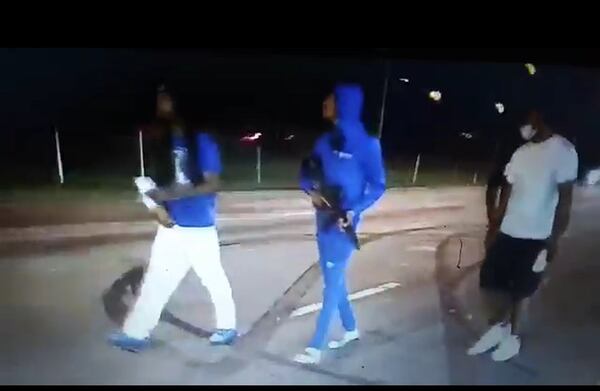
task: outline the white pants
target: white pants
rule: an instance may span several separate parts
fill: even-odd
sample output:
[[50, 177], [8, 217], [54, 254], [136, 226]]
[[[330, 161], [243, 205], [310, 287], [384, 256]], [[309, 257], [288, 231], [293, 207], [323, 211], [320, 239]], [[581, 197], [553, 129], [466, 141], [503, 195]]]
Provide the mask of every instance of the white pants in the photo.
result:
[[215, 307], [217, 329], [236, 329], [236, 315], [232, 292], [228, 279], [220, 261], [220, 250], [217, 232], [215, 227], [206, 227], [196, 228], [180, 227], [166, 228], [160, 225], [153, 244], [149, 264], [144, 276], [139, 296], [133, 308], [126, 318], [123, 327], [123, 332], [131, 337], [141, 339], [146, 338], [158, 323], [163, 309], [172, 294], [191, 267], [192, 267], [208, 291]]

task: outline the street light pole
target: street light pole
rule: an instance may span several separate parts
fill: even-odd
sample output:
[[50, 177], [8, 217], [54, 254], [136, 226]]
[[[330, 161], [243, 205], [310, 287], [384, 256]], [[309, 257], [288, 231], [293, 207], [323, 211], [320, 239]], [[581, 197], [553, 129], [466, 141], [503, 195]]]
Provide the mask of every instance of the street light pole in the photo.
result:
[[386, 60], [386, 70], [384, 83], [382, 97], [382, 101], [380, 115], [380, 119], [378, 129], [378, 138], [381, 138], [382, 136], [383, 127], [385, 114], [385, 109], [387, 98], [388, 87], [390, 74], [390, 62]]
[[55, 127], [55, 133], [54, 131], [55, 141], [56, 156], [58, 173], [60, 184], [63, 185], [64, 183], [64, 177], [62, 159], [61, 153], [60, 144], [59, 132], [57, 127]]
[[143, 178], [145, 175], [145, 166], [144, 159], [143, 138], [143, 133], [141, 129], [139, 129], [138, 132], [139, 155], [140, 167], [140, 174]]
[[257, 143], [256, 150], [256, 165], [257, 183], [261, 185], [262, 177], [262, 167], [261, 150], [261, 146]]

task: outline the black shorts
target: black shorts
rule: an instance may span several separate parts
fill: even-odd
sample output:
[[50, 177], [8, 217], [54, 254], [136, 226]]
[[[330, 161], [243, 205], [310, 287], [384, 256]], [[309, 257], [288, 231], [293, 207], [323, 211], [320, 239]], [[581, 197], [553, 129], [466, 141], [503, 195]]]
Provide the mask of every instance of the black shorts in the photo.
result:
[[531, 269], [541, 251], [546, 248], [546, 240], [519, 239], [500, 233], [487, 252], [486, 257], [480, 270], [480, 287], [484, 289], [508, 293], [514, 300], [520, 300], [531, 296], [537, 289], [541, 281], [542, 273], [536, 273]]

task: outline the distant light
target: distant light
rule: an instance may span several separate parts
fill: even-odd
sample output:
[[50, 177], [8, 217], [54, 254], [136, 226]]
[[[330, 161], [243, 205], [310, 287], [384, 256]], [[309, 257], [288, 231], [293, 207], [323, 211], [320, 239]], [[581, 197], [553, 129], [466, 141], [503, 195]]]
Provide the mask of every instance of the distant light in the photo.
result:
[[473, 138], [473, 134], [468, 132], [463, 132], [459, 135], [462, 137], [468, 140], [472, 139]]
[[399, 81], [401, 81], [405, 83], [409, 83], [409, 79], [405, 78], [400, 78]]
[[536, 72], [536, 69], [534, 65], [530, 63], [526, 63], [525, 66], [527, 69], [529, 73], [529, 74], [533, 76]]
[[262, 133], [258, 132], [255, 133], [250, 135], [247, 135], [241, 138], [241, 141], [255, 141], [259, 139], [262, 135]]
[[285, 138], [286, 141], [290, 141], [295, 138], [295, 135], [293, 134], [291, 134], [286, 137]]
[[502, 114], [505, 110], [505, 108], [503, 104], [499, 102], [497, 103], [495, 103], [496, 111], [497, 109], [498, 113]]
[[434, 90], [429, 92], [429, 98], [430, 98], [435, 101], [437, 101], [441, 100], [442, 96], [441, 92], [439, 91]]

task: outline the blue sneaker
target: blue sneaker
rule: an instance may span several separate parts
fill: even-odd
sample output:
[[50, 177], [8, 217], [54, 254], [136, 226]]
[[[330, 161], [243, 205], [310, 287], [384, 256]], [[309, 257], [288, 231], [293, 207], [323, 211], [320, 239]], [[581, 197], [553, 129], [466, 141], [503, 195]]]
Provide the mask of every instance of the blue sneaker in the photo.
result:
[[138, 339], [130, 337], [124, 333], [119, 331], [120, 332], [115, 332], [109, 335], [108, 340], [109, 344], [113, 346], [129, 352], [138, 353], [150, 347], [151, 343], [150, 338], [142, 339]]
[[210, 343], [213, 345], [230, 345], [234, 342], [238, 335], [237, 331], [234, 329], [219, 329], [213, 333], [209, 339]]

